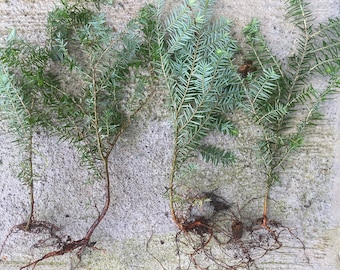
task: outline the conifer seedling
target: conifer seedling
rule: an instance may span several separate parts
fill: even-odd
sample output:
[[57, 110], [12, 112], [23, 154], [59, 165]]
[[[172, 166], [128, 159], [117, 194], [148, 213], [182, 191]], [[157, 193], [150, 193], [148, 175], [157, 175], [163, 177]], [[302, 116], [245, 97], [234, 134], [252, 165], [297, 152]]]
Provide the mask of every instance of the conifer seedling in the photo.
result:
[[[173, 132], [172, 161], [169, 179], [169, 189], [170, 211], [175, 224], [183, 231], [185, 221], [176, 208], [176, 193], [175, 186], [187, 164], [188, 159], [200, 155], [207, 161], [211, 161], [215, 164], [219, 163], [226, 165], [234, 161], [234, 155], [230, 152], [212, 145], [203, 144], [203, 139], [213, 130], [219, 130], [231, 134], [237, 132], [234, 126], [225, 118], [225, 114], [235, 106], [239, 91], [238, 78], [237, 74], [232, 67], [233, 58], [238, 49], [235, 41], [230, 34], [230, 21], [224, 18], [213, 19], [214, 5], [217, 1], [205, 0], [188, 0], [172, 9], [169, 13], [165, 14], [164, 2], [159, 2], [157, 7], [158, 31], [158, 41], [160, 49], [160, 57], [159, 72], [163, 79], [166, 90], [170, 97], [170, 109], [172, 114]], [[190, 178], [185, 180], [190, 182]]]
[[[245, 57], [252, 65], [253, 72], [249, 72], [243, 80], [243, 98], [240, 106], [255, 124], [260, 126], [263, 133], [258, 145], [258, 150], [266, 176], [266, 189], [264, 197], [264, 204], [262, 226], [267, 227], [268, 223], [267, 211], [268, 207], [268, 200], [271, 187], [277, 182], [287, 160], [292, 152], [297, 150], [304, 143], [304, 138], [321, 117], [320, 106], [340, 87], [340, 18], [330, 19], [326, 24], [314, 25], [313, 15], [306, 2], [302, 0], [287, 0], [288, 7], [287, 16], [299, 32], [295, 53], [284, 62], [280, 61], [272, 52], [261, 34], [259, 20], [253, 19], [244, 30], [249, 53]], [[316, 75], [320, 76], [329, 81], [324, 88], [320, 89], [313, 85], [311, 79]]]
[[53, 83], [53, 78], [45, 73], [48, 63], [48, 50], [28, 43], [18, 38], [14, 29], [7, 39], [6, 47], [1, 49], [0, 54], [0, 99], [1, 119], [7, 123], [10, 133], [16, 137], [15, 142], [21, 150], [23, 159], [20, 165], [21, 170], [18, 176], [29, 189], [30, 211], [24, 230], [30, 231], [32, 223], [35, 222], [34, 182], [40, 178], [35, 167], [34, 161], [34, 156], [39, 154], [34, 145], [33, 136], [40, 128], [47, 125], [48, 119], [46, 115], [41, 112], [40, 102], [41, 94], [47, 89], [43, 82]]

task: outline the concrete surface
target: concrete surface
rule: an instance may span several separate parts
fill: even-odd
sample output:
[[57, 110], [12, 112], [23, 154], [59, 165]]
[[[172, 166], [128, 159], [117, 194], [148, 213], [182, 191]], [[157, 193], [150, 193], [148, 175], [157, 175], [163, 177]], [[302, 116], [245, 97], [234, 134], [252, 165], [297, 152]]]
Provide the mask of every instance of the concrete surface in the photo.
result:
[[[139, 117], [120, 141], [111, 157], [112, 185], [112, 203], [107, 215], [95, 232], [92, 239], [97, 242], [97, 250], [88, 250], [79, 269], [123, 269], [161, 269], [176, 270], [179, 264], [175, 243], [176, 229], [168, 215], [169, 210], [165, 190], [171, 152], [171, 127], [166, 109], [151, 104], [148, 108], [142, 111]], [[290, 237], [282, 237], [283, 247], [275, 252], [271, 252], [258, 262], [259, 269], [301, 269], [340, 270], [340, 184], [340, 94], [324, 106], [325, 119], [310, 135], [304, 146], [290, 158], [281, 182], [272, 189], [269, 216], [294, 230], [306, 247], [307, 260], [299, 243]], [[88, 183], [87, 175], [81, 167], [76, 153], [71, 146], [43, 134], [35, 136], [35, 146], [37, 150], [36, 163], [39, 167], [42, 180], [36, 183], [36, 207], [38, 220], [45, 220], [59, 226], [63, 234], [70, 235], [74, 240], [82, 237], [97, 214], [96, 205], [99, 209], [103, 201], [101, 191], [102, 183]], [[240, 135], [233, 139], [214, 133], [211, 138], [220, 146], [236, 146], [237, 164], [228, 168], [216, 167], [197, 161], [200, 166], [197, 178], [191, 180], [185, 187], [193, 192], [206, 191], [218, 188], [219, 194], [242, 209], [239, 213], [244, 220], [253, 220], [261, 216], [263, 190], [264, 186], [254, 153], [250, 150], [257, 136], [256, 132], [241, 119], [234, 119], [240, 122]], [[233, 19], [237, 34], [252, 17], [258, 17], [262, 23], [263, 32], [275, 52], [281, 57], [291, 54], [295, 31], [285, 19], [285, 1], [240, 0], [236, 1], [220, 0], [216, 13]], [[12, 141], [13, 137], [7, 133], [6, 126], [1, 126], [0, 131], [0, 244], [14, 225], [24, 222], [28, 214], [28, 204], [27, 191], [17, 178], [21, 153]], [[0, 42], [4, 40], [9, 29], [16, 28], [19, 35], [43, 44], [46, 15], [55, 5], [54, 1], [34, 0], [0, 0]], [[41, 240], [46, 240], [48, 233], [44, 232], [33, 234], [18, 231], [9, 238], [1, 255], [0, 268], [6, 270], [17, 269], [29, 261], [40, 256], [50, 249], [32, 247]], [[103, 10], [118, 29], [122, 28], [128, 19], [132, 18], [143, 4], [151, 1], [142, 0], [138, 1], [126, 0]], [[340, 0], [310, 0], [317, 22], [324, 22], [328, 17], [340, 16]], [[69, 254], [44, 261], [35, 269], [73, 269], [76, 259]], [[186, 268], [186, 258], [182, 256], [182, 269], [193, 269], [192, 265]], [[160, 94], [153, 104], [162, 104]]]

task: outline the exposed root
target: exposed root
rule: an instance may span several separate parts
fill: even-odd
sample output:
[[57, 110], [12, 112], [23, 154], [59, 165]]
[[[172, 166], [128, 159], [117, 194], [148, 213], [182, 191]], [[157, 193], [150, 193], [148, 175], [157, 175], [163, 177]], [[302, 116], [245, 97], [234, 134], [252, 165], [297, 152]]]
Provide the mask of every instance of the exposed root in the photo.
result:
[[20, 270], [27, 268], [32, 266], [33, 268], [31, 269], [34, 269], [36, 265], [40, 262], [44, 260], [52, 257], [61, 256], [67, 253], [69, 253], [79, 248], [78, 252], [77, 253], [77, 257], [80, 259], [85, 247], [92, 247], [94, 246], [96, 242], [89, 242], [89, 239], [83, 238], [83, 239], [75, 241], [73, 241], [70, 243], [64, 245], [61, 250], [49, 252], [39, 259], [32, 262], [20, 268]]
[[[15, 233], [19, 232], [20, 231], [32, 233], [36, 234], [45, 233], [49, 234], [51, 236], [47, 239], [54, 239], [58, 245], [59, 244], [62, 243], [62, 237], [57, 233], [61, 230], [60, 229], [59, 227], [51, 223], [46, 221], [42, 221], [32, 220], [29, 227], [27, 227], [27, 222], [26, 222], [13, 226], [9, 232], [6, 236], [0, 248], [0, 255], [1, 255], [9, 238]], [[34, 246], [37, 246], [41, 243], [39, 243]]]
[[[283, 240], [290, 236], [301, 244], [304, 254], [308, 261], [305, 251], [305, 246], [301, 239], [289, 228], [284, 226], [279, 222], [269, 219], [265, 216], [252, 223], [244, 219], [239, 212], [240, 209], [234, 212], [229, 204], [222, 198], [212, 193], [203, 193], [193, 197], [187, 197], [188, 205], [187, 209], [175, 218], [179, 223], [179, 230], [175, 238], [180, 269], [186, 269], [192, 266], [199, 270], [204, 270], [214, 268], [230, 270], [235, 269], [258, 269], [257, 264], [269, 253], [277, 250], [283, 247]], [[202, 213], [210, 213], [206, 215], [199, 215], [197, 208], [204, 207], [213, 208], [213, 211], [202, 211]], [[197, 206], [197, 201], [204, 203]], [[183, 254], [188, 258], [183, 260]], [[160, 264], [162, 260], [156, 259]]]

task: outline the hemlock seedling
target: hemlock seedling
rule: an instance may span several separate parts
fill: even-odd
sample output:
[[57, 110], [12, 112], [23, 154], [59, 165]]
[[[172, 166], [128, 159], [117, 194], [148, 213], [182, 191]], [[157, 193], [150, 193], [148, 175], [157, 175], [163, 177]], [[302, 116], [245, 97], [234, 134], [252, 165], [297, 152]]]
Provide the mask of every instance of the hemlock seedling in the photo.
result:
[[221, 163], [226, 165], [234, 161], [234, 157], [232, 153], [212, 145], [206, 145], [201, 141], [213, 130], [219, 129], [226, 133], [237, 133], [235, 128], [224, 116], [227, 111], [234, 107], [239, 93], [238, 77], [231, 64], [237, 49], [236, 42], [230, 35], [230, 22], [223, 18], [213, 20], [213, 9], [216, 1], [186, 1], [172, 10], [163, 21], [164, 3], [160, 2], [157, 8], [158, 28], [158, 41], [160, 49], [160, 56], [159, 71], [167, 91], [170, 97], [173, 126], [172, 164], [170, 169], [169, 188], [170, 211], [175, 224], [182, 230], [184, 220], [176, 213], [175, 198], [175, 183], [179, 180], [180, 172], [188, 159], [194, 156], [201, 155], [206, 161], [210, 161], [216, 164]]
[[[268, 197], [271, 188], [279, 178], [282, 169], [291, 152], [296, 150], [304, 143], [304, 138], [308, 133], [310, 126], [315, 125], [317, 120], [321, 119], [320, 105], [332, 95], [340, 85], [340, 18], [331, 19], [326, 23], [314, 27], [312, 13], [308, 8], [308, 4], [301, 0], [289, 0], [287, 16], [299, 31], [298, 41], [294, 56], [287, 58], [285, 66], [271, 51], [260, 32], [260, 26], [258, 20], [254, 19], [245, 27], [244, 32], [249, 51], [245, 58], [253, 63], [253, 72], [249, 73], [242, 81], [243, 87], [243, 98], [240, 106], [255, 124], [261, 127], [263, 134], [258, 146], [262, 164], [266, 173], [266, 189], [264, 197], [264, 204], [262, 224], [266, 228], [268, 224], [267, 210], [268, 206]], [[329, 82], [323, 89], [316, 89], [311, 80], [315, 74], [323, 76]]]

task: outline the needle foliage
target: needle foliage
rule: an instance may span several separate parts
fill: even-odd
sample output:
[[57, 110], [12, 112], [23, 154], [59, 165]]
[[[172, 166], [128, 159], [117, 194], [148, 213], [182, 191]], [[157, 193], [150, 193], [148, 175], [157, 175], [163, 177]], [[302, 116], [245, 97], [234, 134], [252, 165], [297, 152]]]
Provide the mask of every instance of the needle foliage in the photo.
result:
[[[83, 161], [89, 166], [99, 164], [95, 162], [107, 159], [117, 139], [130, 122], [131, 118], [141, 106], [146, 97], [145, 93], [148, 74], [141, 76], [136, 69], [149, 68], [143, 63], [148, 63], [150, 55], [140, 54], [140, 50], [144, 48], [142, 43], [143, 39], [138, 30], [137, 22], [131, 22], [126, 32], [118, 33], [108, 26], [102, 14], [94, 14], [91, 10], [78, 6], [66, 6], [56, 9], [49, 17], [49, 27], [52, 38], [50, 44], [51, 56], [61, 71], [57, 76], [60, 85], [51, 85], [54, 99], [50, 101], [51, 114], [54, 118], [52, 128], [65, 139], [72, 141], [78, 148], [82, 154]], [[129, 85], [135, 85], [133, 93], [127, 93]], [[99, 172], [99, 167], [93, 170]]]
[[109, 159], [118, 139], [130, 125], [131, 121], [144, 106], [155, 91], [152, 81], [153, 75], [152, 63], [158, 50], [156, 39], [152, 38], [155, 25], [149, 16], [148, 5], [141, 11], [137, 19], [132, 20], [123, 32], [119, 33], [108, 23], [103, 15], [95, 10], [88, 9], [84, 3], [78, 2], [71, 4], [64, 1], [61, 6], [49, 13], [47, 27], [49, 36], [45, 46], [37, 46], [21, 40], [12, 33], [5, 47], [1, 51], [1, 106], [12, 129], [18, 136], [18, 141], [23, 145], [28, 156], [23, 163], [25, 167], [20, 176], [33, 188], [34, 176], [32, 155], [34, 146], [32, 138], [38, 127], [45, 129], [48, 135], [54, 135], [73, 144], [79, 151], [84, 167], [94, 180], [102, 181], [104, 202], [101, 210], [83, 238], [64, 245], [59, 251], [50, 252], [41, 258], [23, 267], [35, 266], [39, 262], [47, 258], [61, 255], [76, 250], [79, 258], [85, 248], [95, 245], [89, 241], [94, 231], [106, 214], [110, 205], [110, 186]]
[[[28, 230], [34, 218], [34, 180], [38, 178], [34, 165], [34, 136], [39, 129], [46, 131], [47, 136], [53, 135], [74, 145], [80, 154], [84, 167], [92, 178], [103, 183], [103, 196], [105, 200], [99, 213], [82, 239], [63, 243], [62, 247], [23, 267], [34, 266], [42, 260], [77, 250], [77, 256], [81, 256], [86, 247], [93, 247], [94, 243], [90, 241], [93, 233], [108, 211], [111, 197], [109, 165], [117, 142], [152, 96], [158, 87], [163, 87], [169, 97], [172, 116], [173, 142], [171, 151], [172, 161], [169, 174], [169, 196], [171, 215], [176, 225], [183, 231], [190, 229], [180, 215], [176, 201], [176, 183], [181, 181], [190, 166], [190, 159], [199, 157], [214, 164], [228, 165], [235, 160], [232, 152], [206, 143], [207, 136], [214, 130], [231, 135], [237, 135], [237, 129], [226, 116], [230, 111], [241, 108], [262, 130], [262, 136], [257, 146], [266, 175], [266, 190], [262, 225], [267, 226], [267, 202], [270, 189], [278, 179], [285, 162], [291, 153], [302, 145], [310, 127], [321, 118], [320, 107], [340, 85], [340, 19], [336, 18], [315, 26], [312, 14], [304, 0], [289, 0], [287, 15], [299, 31], [294, 55], [282, 61], [273, 54], [261, 33], [259, 21], [254, 19], [244, 30], [248, 52], [243, 58], [253, 65], [249, 71], [240, 75], [235, 68], [234, 59], [239, 50], [230, 30], [230, 21], [213, 16], [216, 0], [186, 0], [168, 11], [164, 1], [160, 0], [156, 5], [146, 5], [140, 12], [137, 19], [131, 21], [123, 32], [118, 32], [97, 10], [87, 8], [86, 1], [67, 2], [62, 0], [62, 5], [49, 14], [47, 23], [48, 37], [45, 46], [38, 46], [19, 39], [14, 32], [8, 37], [7, 44], [0, 51], [0, 95], [1, 117], [5, 119], [23, 151], [22, 171], [19, 176], [30, 188], [31, 213], [26, 226]], [[313, 76], [322, 76], [329, 81], [323, 89], [312, 85]], [[204, 224], [202, 228], [213, 235], [212, 228], [201, 220], [195, 224]], [[97, 0], [92, 2], [98, 8], [109, 1]]]
[[[299, 32], [294, 55], [283, 61], [279, 60], [272, 52], [261, 34], [259, 21], [255, 19], [243, 29], [249, 50], [245, 58], [253, 63], [255, 71], [251, 73], [242, 81], [243, 87], [243, 99], [240, 105], [251, 119], [262, 128], [263, 133], [258, 148], [266, 174], [267, 191], [265, 196], [264, 223], [266, 222], [266, 213], [269, 188], [278, 180], [280, 170], [291, 152], [299, 148], [303, 143], [309, 127], [315, 124], [321, 118], [320, 105], [330, 97], [340, 85], [339, 73], [340, 69], [340, 18], [331, 19], [326, 23], [315, 26], [312, 13], [308, 8], [308, 4], [301, 0], [291, 0], [287, 2], [288, 6], [287, 16]], [[312, 80], [313, 76], [323, 76], [328, 82], [324, 88], [320, 88], [313, 85]]]
[[48, 121], [46, 115], [41, 110], [41, 101], [45, 96], [47, 90], [45, 86], [45, 82], [51, 83], [55, 82], [50, 73], [45, 73], [48, 63], [49, 54], [47, 49], [30, 44], [16, 37], [15, 31], [12, 32], [7, 39], [6, 47], [0, 49], [0, 100], [1, 118], [6, 121], [10, 132], [16, 136], [15, 140], [22, 152], [22, 160], [20, 164], [21, 170], [18, 176], [29, 188], [30, 208], [30, 212], [27, 223], [26, 230], [29, 230], [34, 218], [34, 183], [39, 177], [34, 165], [34, 156], [38, 154], [34, 146], [34, 141], [33, 136], [41, 126], [46, 126]]
[[230, 36], [230, 22], [223, 18], [213, 19], [213, 13], [215, 1], [192, 0], [186, 1], [174, 8], [170, 12], [165, 13], [164, 3], [160, 2], [157, 8], [158, 29], [158, 42], [160, 49], [159, 73], [163, 78], [165, 87], [170, 97], [170, 103], [173, 120], [173, 136], [172, 165], [170, 173], [169, 187], [171, 212], [175, 223], [180, 226], [174, 207], [174, 184], [178, 179], [182, 167], [189, 158], [200, 155], [207, 161], [211, 161], [215, 164], [221, 163], [225, 165], [233, 161], [234, 157], [232, 153], [214, 146], [204, 144], [203, 139], [213, 130], [218, 129], [226, 133], [237, 133], [236, 129], [224, 116], [226, 112], [234, 108], [239, 92], [237, 81], [237, 76], [231, 65], [234, 55], [237, 51], [236, 41]]

